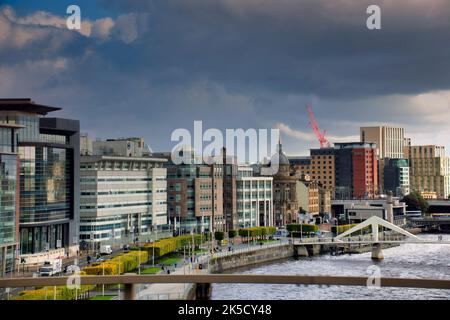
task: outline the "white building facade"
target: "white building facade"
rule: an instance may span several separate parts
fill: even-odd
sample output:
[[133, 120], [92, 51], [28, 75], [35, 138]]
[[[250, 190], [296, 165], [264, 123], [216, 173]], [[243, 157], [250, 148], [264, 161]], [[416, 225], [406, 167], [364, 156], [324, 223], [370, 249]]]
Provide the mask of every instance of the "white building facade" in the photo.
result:
[[80, 187], [81, 191], [80, 202], [80, 241], [90, 243], [129, 243], [137, 238], [141, 241], [145, 239], [145, 236], [167, 224], [167, 176], [166, 169], [162, 167], [165, 159], [104, 156], [86, 156], [81, 158], [81, 168], [80, 172], [81, 182]]
[[255, 227], [262, 226], [272, 226], [274, 221], [273, 216], [273, 196], [272, 192], [273, 186], [273, 177], [259, 177], [253, 176], [253, 168], [249, 166], [238, 166], [237, 185], [237, 206], [238, 224], [239, 228]]

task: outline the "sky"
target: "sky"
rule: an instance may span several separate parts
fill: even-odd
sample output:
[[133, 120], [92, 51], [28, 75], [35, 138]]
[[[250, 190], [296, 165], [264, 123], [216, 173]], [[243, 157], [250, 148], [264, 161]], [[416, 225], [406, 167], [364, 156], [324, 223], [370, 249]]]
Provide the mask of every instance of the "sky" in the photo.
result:
[[[450, 149], [450, 2], [446, 0], [212, 0], [89, 0], [79, 1], [52, 0], [34, 1], [0, 0], [0, 98], [28, 97], [36, 102], [64, 108], [52, 115], [80, 120], [82, 130], [94, 138], [115, 138], [142, 135], [153, 151], [170, 151], [175, 144], [170, 138], [174, 129], [185, 128], [192, 131], [195, 119], [203, 121], [203, 128], [234, 129], [280, 129], [284, 151], [291, 155], [307, 155], [309, 149], [320, 146], [309, 126], [305, 105], [311, 103], [321, 130], [327, 130], [327, 137], [332, 142], [359, 140], [359, 127], [373, 125], [396, 125], [404, 127], [413, 144], [440, 144]], [[77, 4], [81, 8], [82, 30], [69, 30], [66, 26], [66, 7], [71, 4]], [[366, 27], [367, 7], [375, 3], [381, 7], [381, 30], [370, 30]]]

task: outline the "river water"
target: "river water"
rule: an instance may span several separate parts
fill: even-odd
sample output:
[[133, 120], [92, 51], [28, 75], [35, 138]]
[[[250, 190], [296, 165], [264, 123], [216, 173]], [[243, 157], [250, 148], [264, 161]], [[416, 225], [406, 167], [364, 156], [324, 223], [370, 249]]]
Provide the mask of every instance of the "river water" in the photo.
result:
[[[313, 257], [281, 260], [251, 268], [244, 268], [236, 269], [228, 273], [251, 274], [291, 274], [306, 275], [367, 276], [373, 274], [374, 266], [378, 267], [382, 277], [421, 278], [450, 279], [450, 244], [445, 244], [403, 244], [399, 246], [383, 250], [384, 260], [380, 261], [372, 261], [370, 253], [333, 256], [327, 254]], [[221, 299], [228, 300], [305, 300], [309, 299], [318, 300], [334, 300], [341, 299], [345, 300], [376, 299], [400, 300], [409, 299], [450, 299], [450, 290], [403, 288], [372, 288], [357, 286], [316, 286], [265, 284], [213, 284], [212, 289], [211, 300], [217, 300]], [[420, 237], [428, 239], [438, 239], [436, 234], [421, 234]], [[450, 241], [450, 235], [442, 235], [443, 240]]]

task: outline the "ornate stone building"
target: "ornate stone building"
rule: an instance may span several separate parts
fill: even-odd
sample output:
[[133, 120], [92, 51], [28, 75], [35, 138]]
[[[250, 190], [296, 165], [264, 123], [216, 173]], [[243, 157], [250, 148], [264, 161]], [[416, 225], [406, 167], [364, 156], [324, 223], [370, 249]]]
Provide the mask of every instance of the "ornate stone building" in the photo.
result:
[[272, 157], [272, 162], [278, 162], [279, 166], [279, 170], [273, 177], [273, 197], [274, 219], [274, 225], [278, 227], [291, 223], [295, 223], [298, 219], [299, 207], [299, 195], [300, 189], [299, 187], [300, 181], [297, 176], [291, 175], [290, 164], [288, 157], [283, 152], [281, 143], [278, 144], [278, 153]]

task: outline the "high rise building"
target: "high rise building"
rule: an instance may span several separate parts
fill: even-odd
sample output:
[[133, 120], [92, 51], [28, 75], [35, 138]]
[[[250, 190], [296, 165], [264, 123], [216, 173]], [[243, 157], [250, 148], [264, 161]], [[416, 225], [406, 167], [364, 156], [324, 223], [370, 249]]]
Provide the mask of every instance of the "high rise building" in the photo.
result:
[[384, 158], [384, 188], [385, 192], [391, 192], [394, 196], [399, 197], [404, 196], [410, 193], [409, 186], [410, 188], [409, 165], [408, 160], [404, 159], [396, 159]]
[[2, 277], [8, 272], [15, 270], [15, 263], [19, 247], [19, 205], [20, 193], [19, 187], [20, 175], [19, 158], [17, 152], [17, 130], [24, 127], [20, 125], [11, 124], [0, 122], [0, 215], [0, 277]]
[[78, 248], [79, 196], [79, 156], [80, 152], [79, 139], [79, 121], [65, 119], [44, 117], [49, 113], [61, 109], [35, 103], [29, 99], [0, 99], [0, 122], [8, 124], [23, 126], [16, 134], [20, 166], [20, 206], [19, 221], [20, 253], [27, 263], [39, 261], [42, 252], [46, 252], [46, 258], [63, 254], [67, 249], [69, 253], [75, 254]]
[[417, 191], [427, 195], [435, 193], [437, 198], [447, 199], [450, 194], [450, 158], [445, 155], [445, 147], [433, 145], [426, 145], [422, 146], [412, 146], [406, 149], [410, 167], [410, 187], [411, 191]]
[[385, 167], [384, 158], [404, 159], [404, 147], [411, 140], [404, 137], [404, 128], [391, 126], [376, 126], [372, 127], [360, 127], [360, 141], [374, 143], [378, 146], [378, 170], [379, 192], [386, 192], [383, 190], [384, 184], [384, 165]]
[[273, 226], [273, 202], [272, 195], [273, 179], [272, 177], [254, 176], [252, 166], [241, 165], [238, 167], [237, 186], [237, 217], [238, 223], [237, 228], [241, 228], [263, 226]]
[[404, 132], [404, 128], [399, 127], [387, 126], [376, 126], [372, 127], [360, 127], [360, 134], [361, 142], [366, 142], [375, 143], [378, 148], [378, 155], [380, 159], [385, 158], [404, 158], [404, 145], [405, 141]]
[[97, 246], [101, 243], [118, 244], [124, 244], [132, 242], [137, 238], [141, 241], [146, 239], [147, 235], [167, 225], [167, 177], [166, 169], [161, 167], [166, 160], [145, 157], [93, 156], [81, 156], [81, 174], [80, 239], [82, 243], [89, 244], [88, 248]]
[[214, 161], [219, 164], [222, 164], [223, 168], [223, 214], [226, 222], [225, 229], [230, 230], [236, 229], [238, 225], [237, 208], [237, 182], [238, 168], [237, 161], [236, 157], [228, 156], [226, 152], [226, 148], [222, 148], [221, 161]]
[[375, 143], [359, 142], [350, 142], [348, 143], [335, 143], [335, 177], [336, 181], [335, 194], [336, 199], [357, 198], [372, 198], [378, 193], [377, 154], [377, 148]]

